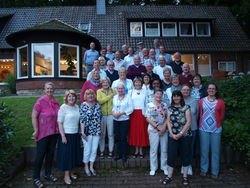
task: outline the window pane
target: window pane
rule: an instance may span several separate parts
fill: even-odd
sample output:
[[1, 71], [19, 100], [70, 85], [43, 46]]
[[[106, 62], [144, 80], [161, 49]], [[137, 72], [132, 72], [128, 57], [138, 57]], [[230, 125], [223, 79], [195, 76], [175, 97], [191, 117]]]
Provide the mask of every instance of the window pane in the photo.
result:
[[34, 75], [39, 76], [46, 75], [52, 75], [52, 69], [53, 51], [53, 45], [51, 44], [35, 44], [33, 45], [34, 61]]
[[14, 60], [12, 59], [0, 59], [0, 82], [4, 82], [6, 78], [7, 75], [10, 74], [14, 74]]
[[206, 36], [210, 35], [209, 30], [209, 24], [207, 23], [197, 23], [197, 35], [201, 35], [204, 36], [205, 35]]
[[176, 30], [175, 23], [163, 23], [163, 36], [176, 36]]
[[148, 36], [159, 36], [159, 24], [157, 23], [146, 23], [146, 28], [145, 26], [146, 30], [146, 31], [145, 35]]
[[198, 55], [198, 62], [197, 60], [198, 66], [198, 73], [202, 75], [210, 75], [210, 62], [209, 55]]
[[142, 22], [131, 22], [130, 25], [130, 36], [133, 37], [138, 37], [142, 36]]
[[190, 67], [191, 70], [194, 70], [193, 61], [193, 55], [182, 55], [181, 57], [181, 61], [185, 63], [188, 63]]
[[64, 45], [60, 45], [60, 75], [65, 75], [76, 76], [78, 75], [77, 72], [78, 71], [77, 68], [78, 61], [77, 56], [77, 47], [68, 46]]
[[180, 29], [181, 35], [193, 35], [192, 24], [190, 23], [181, 23], [180, 25]]
[[232, 72], [236, 71], [236, 62], [234, 61], [219, 61], [218, 64], [218, 70], [230, 72]]
[[19, 59], [18, 57], [19, 63], [18, 61], [19, 65], [19, 77], [24, 77], [28, 76], [28, 65], [27, 56], [27, 52], [28, 48], [26, 47], [22, 48], [20, 48], [19, 51]]

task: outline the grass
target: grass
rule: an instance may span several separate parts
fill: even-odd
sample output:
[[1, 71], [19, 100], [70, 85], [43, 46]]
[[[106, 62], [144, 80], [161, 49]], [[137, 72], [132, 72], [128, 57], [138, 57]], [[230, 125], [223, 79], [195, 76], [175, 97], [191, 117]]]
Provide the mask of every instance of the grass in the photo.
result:
[[[31, 138], [33, 131], [32, 123], [31, 119], [31, 115], [34, 103], [39, 98], [37, 97], [26, 97], [24, 98], [0, 98], [0, 101], [2, 101], [14, 112], [15, 116], [15, 134], [13, 137], [13, 142], [17, 145], [15, 146], [20, 147], [28, 145], [33, 145], [36, 143]], [[60, 104], [62, 104], [63, 98], [64, 97], [60, 96], [56, 98], [59, 100]]]

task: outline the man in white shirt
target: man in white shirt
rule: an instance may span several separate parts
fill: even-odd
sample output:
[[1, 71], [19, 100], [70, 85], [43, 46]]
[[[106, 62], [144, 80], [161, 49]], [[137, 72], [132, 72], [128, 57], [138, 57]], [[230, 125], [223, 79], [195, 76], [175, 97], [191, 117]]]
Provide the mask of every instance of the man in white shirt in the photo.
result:
[[[93, 70], [98, 70], [99, 72], [100, 78], [101, 80], [107, 77], [107, 76], [106, 72], [102, 69], [100, 69], [100, 64], [99, 60], [95, 60], [93, 66]], [[92, 75], [92, 71], [90, 72], [89, 72], [87, 76], [87, 80], [90, 80]]]
[[133, 48], [129, 47], [128, 50], [128, 54], [129, 55], [125, 56], [124, 60], [126, 63], [127, 68], [126, 66], [127, 69], [129, 66], [134, 64], [134, 53]]
[[118, 51], [116, 51], [115, 55], [115, 59], [113, 61], [115, 64], [115, 68], [114, 69], [118, 71], [121, 67], [125, 67], [127, 70], [126, 62], [125, 61], [121, 59], [121, 53]]
[[154, 67], [153, 71], [154, 73], [159, 75], [160, 79], [163, 80], [164, 78], [163, 74], [163, 70], [167, 68], [171, 70], [171, 75], [175, 74], [174, 73], [171, 66], [167, 65], [166, 66], [166, 61], [164, 56], [160, 56], [158, 59], [158, 61], [159, 65], [155, 67]]

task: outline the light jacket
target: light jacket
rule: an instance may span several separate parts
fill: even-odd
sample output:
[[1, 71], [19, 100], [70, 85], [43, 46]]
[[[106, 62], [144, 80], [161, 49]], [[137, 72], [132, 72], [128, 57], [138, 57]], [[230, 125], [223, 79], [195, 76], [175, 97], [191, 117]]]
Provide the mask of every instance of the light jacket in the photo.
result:
[[109, 88], [108, 93], [108, 94], [107, 96], [103, 88], [102, 88], [98, 90], [97, 91], [97, 100], [100, 105], [101, 105], [102, 113], [104, 116], [108, 115], [112, 115], [112, 103], [113, 105], [112, 100], [114, 98], [109, 97], [111, 96], [109, 95], [113, 93], [114, 95], [116, 94], [116, 90], [112, 88]]

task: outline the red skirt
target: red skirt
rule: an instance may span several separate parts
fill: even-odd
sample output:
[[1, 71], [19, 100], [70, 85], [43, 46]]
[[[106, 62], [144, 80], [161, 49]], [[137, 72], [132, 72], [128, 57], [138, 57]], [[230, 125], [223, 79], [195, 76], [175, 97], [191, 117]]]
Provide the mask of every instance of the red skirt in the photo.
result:
[[142, 110], [137, 109], [139, 110], [134, 110], [132, 114], [130, 116], [130, 121], [129, 138], [129, 145], [132, 146], [149, 146], [149, 138], [147, 128], [148, 130], [148, 123], [146, 122], [146, 118], [143, 116], [142, 111]]

